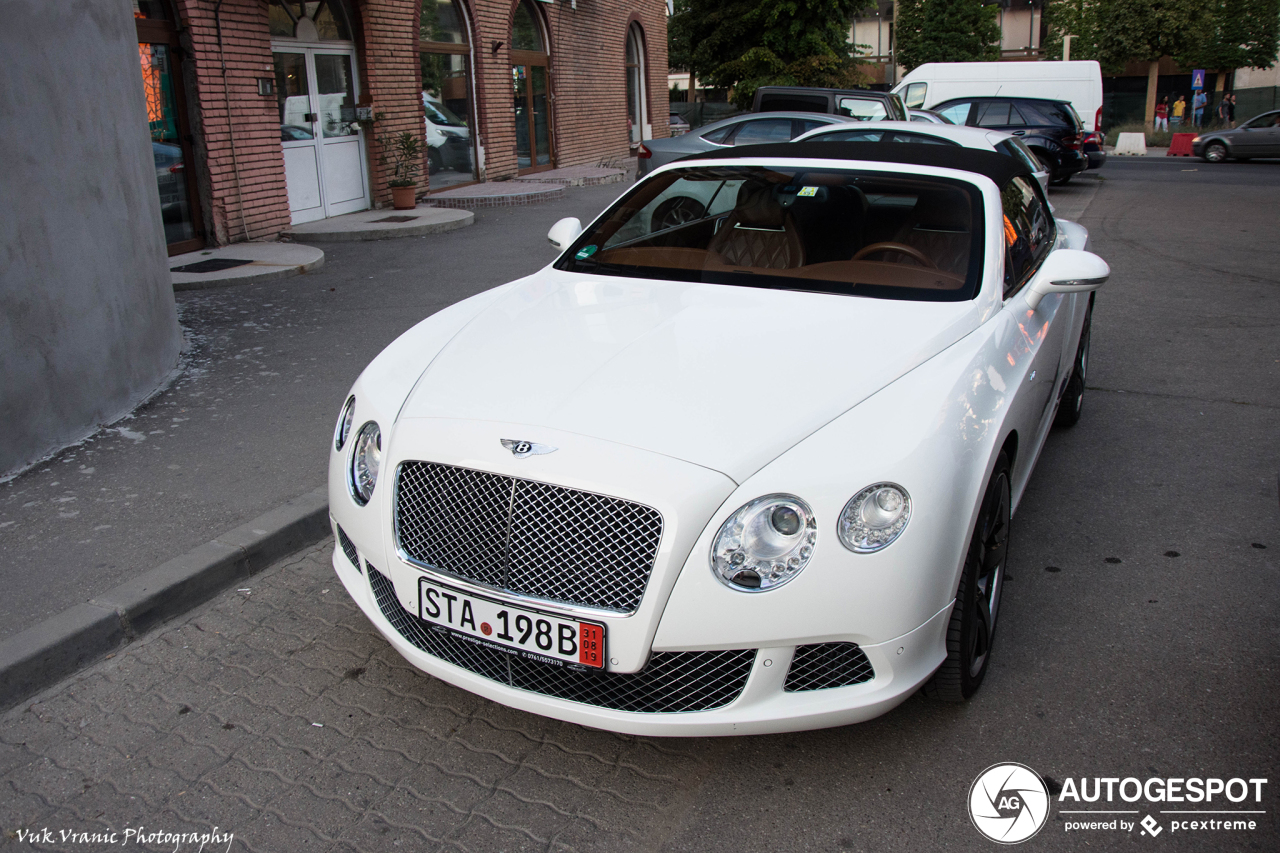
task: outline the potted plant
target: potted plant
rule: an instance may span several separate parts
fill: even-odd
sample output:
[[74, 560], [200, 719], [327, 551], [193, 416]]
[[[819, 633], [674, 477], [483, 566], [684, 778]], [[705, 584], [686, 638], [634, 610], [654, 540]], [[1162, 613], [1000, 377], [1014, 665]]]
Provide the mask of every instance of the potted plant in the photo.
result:
[[392, 192], [394, 209], [405, 210], [415, 208], [416, 176], [421, 166], [421, 142], [413, 132], [406, 131], [396, 135], [385, 135], [379, 138], [381, 150], [380, 163], [384, 165], [392, 164], [392, 179], [387, 182]]

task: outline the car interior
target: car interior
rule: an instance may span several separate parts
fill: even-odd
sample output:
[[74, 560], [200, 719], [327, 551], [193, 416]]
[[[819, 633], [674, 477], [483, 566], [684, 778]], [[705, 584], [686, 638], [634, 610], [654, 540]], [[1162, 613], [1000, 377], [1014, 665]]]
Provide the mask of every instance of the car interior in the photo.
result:
[[784, 171], [759, 167], [723, 167], [685, 170], [641, 188], [611, 211], [596, 229], [580, 238], [570, 258], [582, 271], [740, 283], [751, 277], [803, 280], [805, 284], [770, 284], [841, 292], [868, 286], [954, 293], [966, 292], [977, 275], [971, 263], [980, 253], [976, 192], [945, 179], [827, 170]]

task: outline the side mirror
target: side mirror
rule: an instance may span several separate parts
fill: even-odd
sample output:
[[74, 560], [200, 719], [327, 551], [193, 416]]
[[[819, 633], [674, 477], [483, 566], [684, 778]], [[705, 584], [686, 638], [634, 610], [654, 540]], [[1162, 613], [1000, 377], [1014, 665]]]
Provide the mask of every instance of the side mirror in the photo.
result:
[[569, 217], [560, 220], [554, 224], [548, 233], [548, 240], [558, 249], [562, 251], [570, 246], [583, 231], [580, 219], [573, 217]]
[[1061, 294], [1094, 291], [1106, 282], [1110, 273], [1109, 265], [1100, 257], [1090, 252], [1070, 249], [1059, 249], [1050, 253], [1028, 287], [1026, 298], [1028, 307], [1035, 309], [1044, 296], [1053, 293]]

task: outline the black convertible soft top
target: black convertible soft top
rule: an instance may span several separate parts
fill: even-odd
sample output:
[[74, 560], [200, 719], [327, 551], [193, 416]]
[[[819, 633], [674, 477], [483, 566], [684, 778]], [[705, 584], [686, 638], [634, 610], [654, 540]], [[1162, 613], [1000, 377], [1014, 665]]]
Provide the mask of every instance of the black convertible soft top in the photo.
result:
[[885, 162], [948, 168], [984, 175], [1002, 189], [1015, 176], [1032, 174], [1023, 163], [1012, 157], [997, 153], [951, 145], [913, 144], [894, 142], [827, 142], [807, 141], [730, 147], [684, 157], [676, 162], [754, 158], [793, 158]]

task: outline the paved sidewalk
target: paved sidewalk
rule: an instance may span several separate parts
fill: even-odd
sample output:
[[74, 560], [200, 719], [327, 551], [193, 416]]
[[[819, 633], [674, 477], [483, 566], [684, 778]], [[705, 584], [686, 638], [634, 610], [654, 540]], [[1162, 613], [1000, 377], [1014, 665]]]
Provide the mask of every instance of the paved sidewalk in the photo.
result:
[[[178, 292], [250, 284], [259, 284], [299, 275], [319, 268], [324, 262], [324, 252], [318, 248], [282, 242], [253, 242], [206, 249], [172, 257], [169, 261], [174, 290]], [[179, 272], [178, 268], [189, 268], [196, 265], [207, 267], [203, 270]]]
[[[595, 731], [506, 709], [421, 674], [396, 654], [347, 596], [330, 565], [331, 538], [258, 575], [244, 589], [229, 591], [189, 616], [0, 717], [0, 827], [11, 840], [21, 831], [125, 832], [129, 827], [173, 833], [234, 833], [232, 843], [206, 846], [207, 851], [256, 851], [531, 850], [629, 851], [657, 849], [691, 807], [690, 792], [708, 775], [711, 760], [730, 742], [640, 739]], [[33, 844], [22, 849], [107, 851], [112, 845]], [[170, 845], [149, 849], [195, 851], [199, 844]]]
[[421, 236], [441, 233], [472, 225], [475, 217], [472, 212], [419, 205], [412, 210], [378, 209], [358, 212], [297, 225], [292, 228], [293, 239], [301, 243], [320, 242], [350, 242]]

